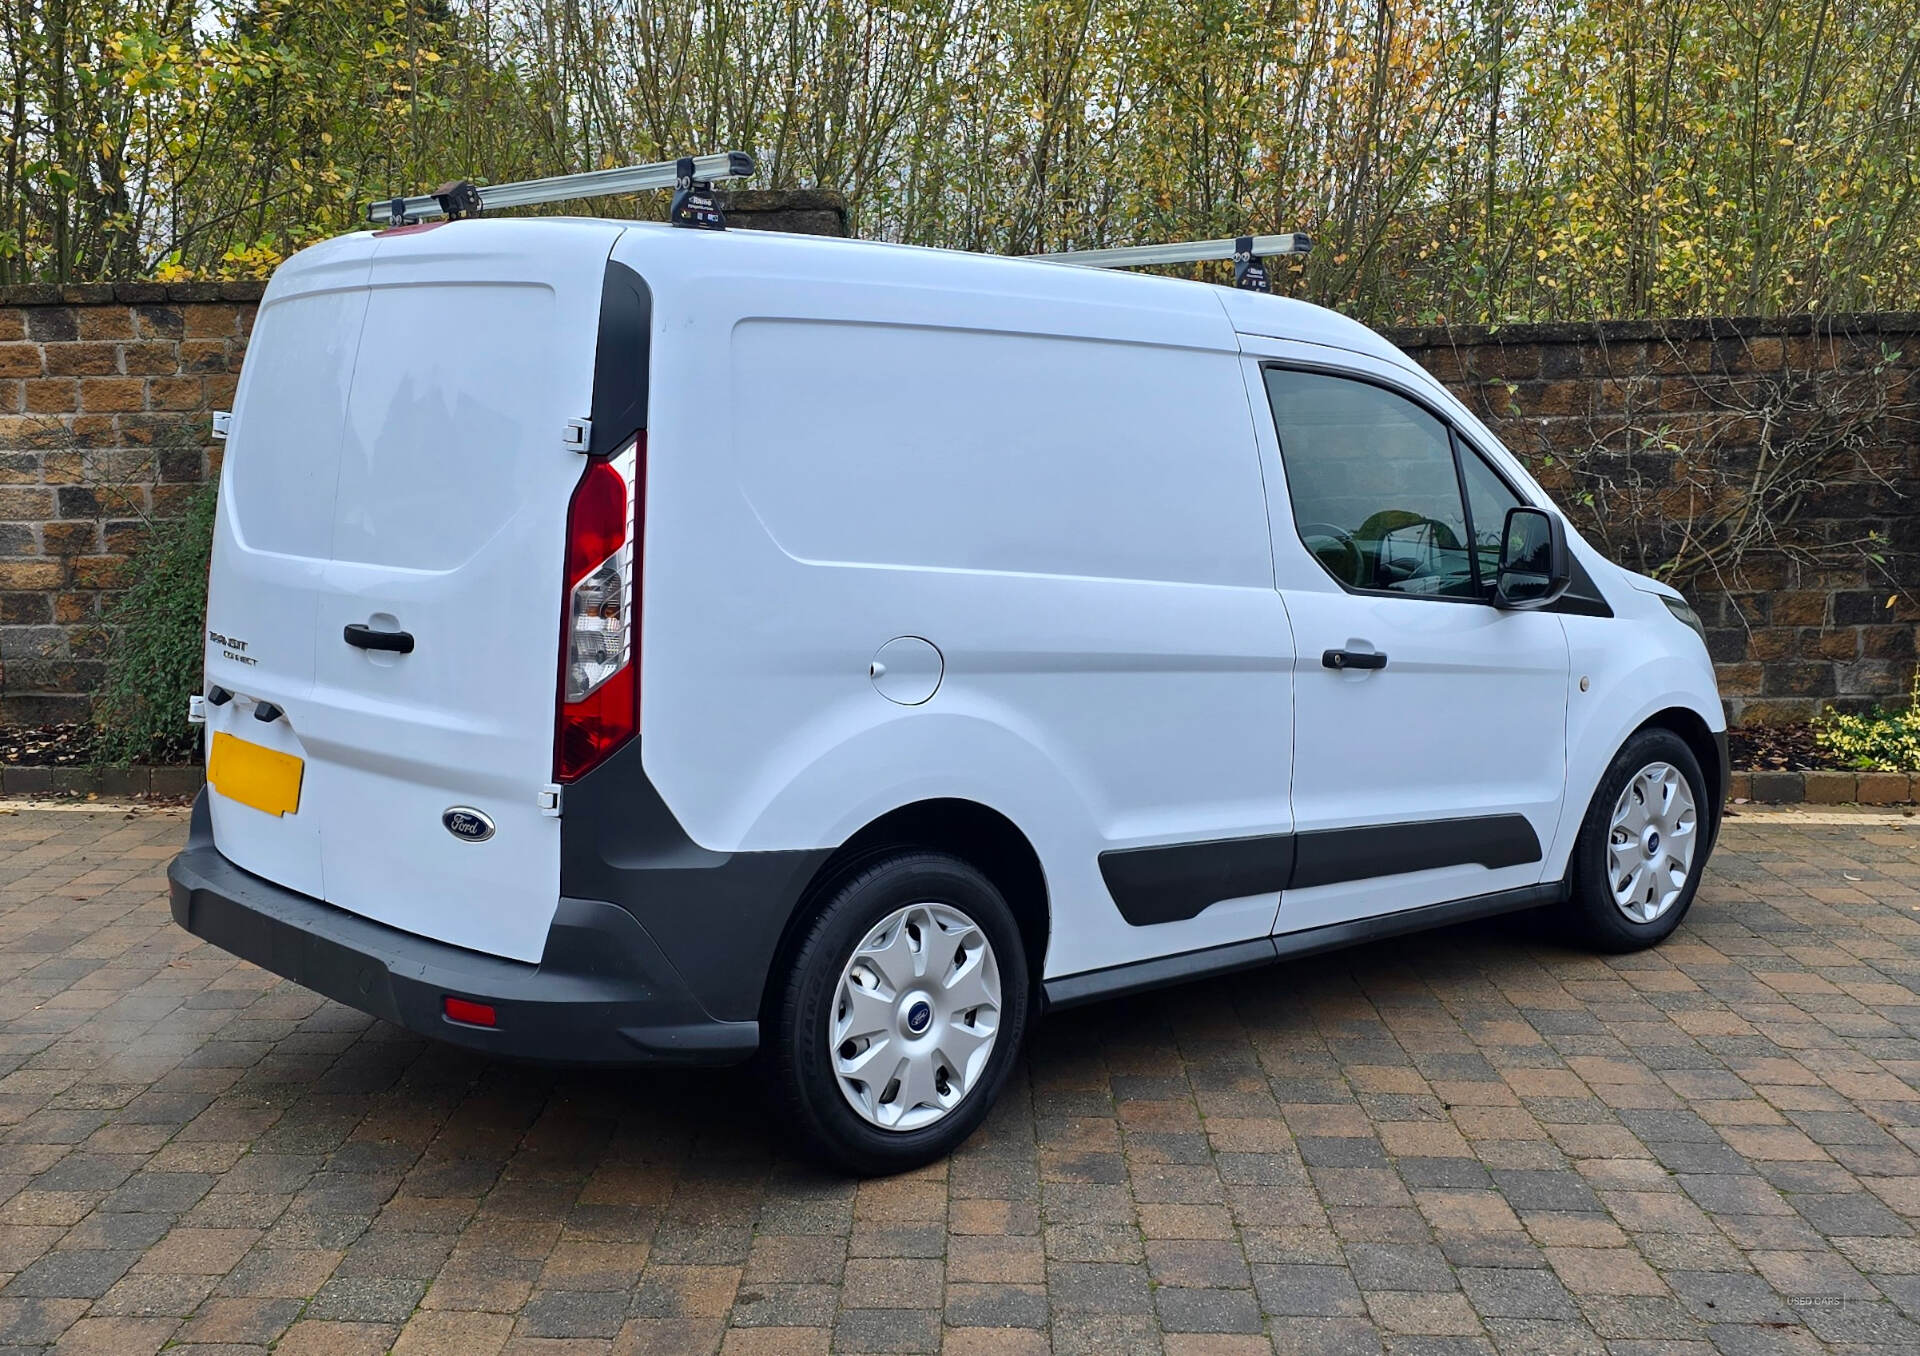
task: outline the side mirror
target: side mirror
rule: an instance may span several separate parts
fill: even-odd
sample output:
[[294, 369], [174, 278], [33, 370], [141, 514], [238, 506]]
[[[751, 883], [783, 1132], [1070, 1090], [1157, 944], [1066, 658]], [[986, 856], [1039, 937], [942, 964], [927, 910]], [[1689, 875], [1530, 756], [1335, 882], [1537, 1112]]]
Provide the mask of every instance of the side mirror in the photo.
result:
[[1538, 507], [1520, 506], [1507, 511], [1502, 534], [1497, 580], [1492, 601], [1499, 608], [1521, 610], [1541, 607], [1559, 598], [1571, 584], [1571, 559], [1561, 518]]

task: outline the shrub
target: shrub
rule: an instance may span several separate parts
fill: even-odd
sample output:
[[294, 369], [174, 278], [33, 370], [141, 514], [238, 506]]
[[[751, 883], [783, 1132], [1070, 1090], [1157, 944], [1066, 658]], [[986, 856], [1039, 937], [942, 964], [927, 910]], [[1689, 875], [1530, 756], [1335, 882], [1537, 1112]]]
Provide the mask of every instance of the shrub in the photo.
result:
[[109, 633], [105, 680], [94, 706], [101, 756], [112, 763], [189, 761], [197, 751], [197, 732], [187, 721], [188, 699], [201, 689], [207, 588], [217, 486], [210, 482], [199, 489], [178, 517], [154, 521], [146, 542], [129, 558], [130, 585], [105, 615]]
[[1894, 712], [1879, 708], [1862, 715], [1830, 713], [1814, 721], [1817, 742], [1838, 755], [1847, 765], [1862, 770], [1898, 772], [1920, 771], [1920, 672], [1916, 672], [1908, 709]]

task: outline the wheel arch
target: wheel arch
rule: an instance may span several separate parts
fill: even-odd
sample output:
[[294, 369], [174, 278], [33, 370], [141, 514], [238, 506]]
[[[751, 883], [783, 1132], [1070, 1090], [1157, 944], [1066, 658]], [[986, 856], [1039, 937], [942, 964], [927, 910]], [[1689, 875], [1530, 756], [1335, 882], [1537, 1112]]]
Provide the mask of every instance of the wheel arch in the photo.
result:
[[893, 850], [913, 848], [947, 852], [964, 860], [986, 875], [1003, 895], [1016, 918], [1027, 955], [1031, 987], [1037, 996], [1052, 926], [1046, 875], [1036, 850], [1024, 832], [1006, 814], [976, 801], [960, 798], [932, 798], [897, 807], [868, 822], [844, 842], [813, 874], [782, 932], [764, 986], [761, 1008], [764, 1019], [777, 995], [777, 980], [785, 975], [808, 924], [816, 917], [827, 894], [851, 871], [874, 856]]
[[1650, 728], [1665, 729], [1675, 734], [1689, 747], [1708, 782], [1711, 841], [1717, 838], [1723, 815], [1730, 777], [1722, 745], [1703, 717], [1691, 708], [1676, 705], [1666, 707], [1649, 716], [1628, 737]]

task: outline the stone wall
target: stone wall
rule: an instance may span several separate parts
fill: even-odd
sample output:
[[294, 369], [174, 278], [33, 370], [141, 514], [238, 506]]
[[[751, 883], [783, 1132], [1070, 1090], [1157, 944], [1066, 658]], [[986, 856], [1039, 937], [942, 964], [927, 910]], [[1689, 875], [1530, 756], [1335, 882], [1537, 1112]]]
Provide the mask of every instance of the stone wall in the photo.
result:
[[0, 289], [0, 724], [84, 720], [102, 675], [107, 638], [99, 619], [153, 517], [173, 513], [218, 468], [206, 411], [229, 407], [261, 285], [245, 284], [137, 285]]
[[[1761, 541], [1720, 529], [1740, 547], [1735, 558], [1709, 549], [1680, 580], [1707, 620], [1730, 715], [1746, 723], [1802, 719], [1827, 702], [1854, 707], [1903, 696], [1913, 675], [1920, 527], [1920, 315], [1880, 315], [1831, 319], [1396, 331], [1390, 336], [1455, 390], [1534, 468], [1599, 547], [1633, 566], [1689, 555], [1711, 523], [1738, 517], [1742, 496], [1780, 465], [1798, 477], [1781, 491], [1786, 527]], [[207, 437], [207, 412], [229, 406], [260, 288], [258, 284], [146, 284], [0, 289], [0, 724], [84, 720], [102, 673], [107, 637], [99, 621], [152, 517], [172, 512], [217, 470], [218, 446]], [[844, 207], [829, 195], [737, 195], [735, 224], [844, 231]]]
[[1802, 721], [1828, 705], [1858, 710], [1882, 702], [1903, 704], [1912, 682], [1920, 594], [1920, 313], [1390, 331], [1389, 336], [1441, 379], [1525, 459], [1593, 543], [1613, 560], [1643, 571], [1677, 559], [1683, 567], [1670, 579], [1688, 594], [1705, 621], [1729, 715], [1738, 724]]

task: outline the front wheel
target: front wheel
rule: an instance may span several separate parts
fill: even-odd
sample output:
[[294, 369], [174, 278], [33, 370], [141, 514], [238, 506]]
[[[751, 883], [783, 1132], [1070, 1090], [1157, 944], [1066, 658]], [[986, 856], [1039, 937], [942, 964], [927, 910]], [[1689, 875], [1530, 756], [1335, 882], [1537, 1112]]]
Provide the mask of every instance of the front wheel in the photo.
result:
[[1712, 845], [1713, 810], [1704, 775], [1687, 743], [1670, 730], [1651, 728], [1635, 733], [1616, 755], [1595, 792], [1573, 854], [1569, 916], [1586, 941], [1602, 951], [1623, 952], [1654, 946], [1676, 930], [1692, 903]]
[[903, 851], [867, 861], [833, 886], [798, 946], [775, 1008], [770, 1055], [780, 1099], [812, 1149], [837, 1166], [862, 1176], [907, 1170], [951, 1153], [981, 1123], [1005, 1081], [1025, 1033], [1029, 994], [1028, 972], [1018, 926], [1002, 895], [984, 875], [959, 858], [929, 851]]

